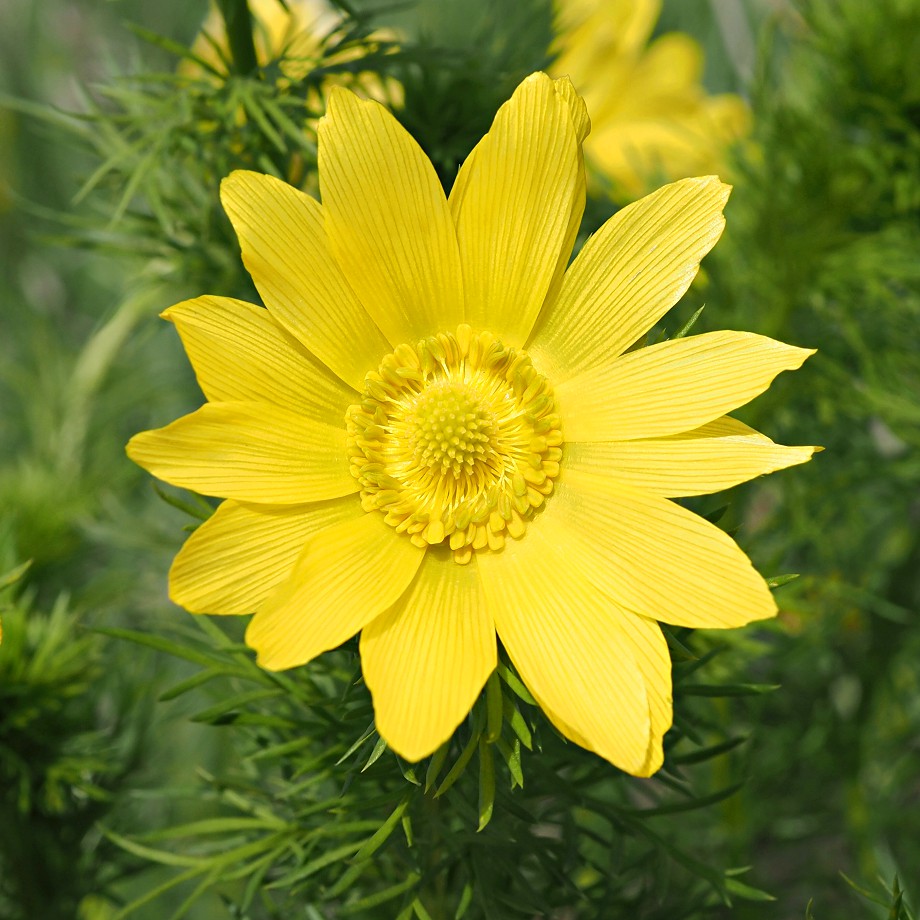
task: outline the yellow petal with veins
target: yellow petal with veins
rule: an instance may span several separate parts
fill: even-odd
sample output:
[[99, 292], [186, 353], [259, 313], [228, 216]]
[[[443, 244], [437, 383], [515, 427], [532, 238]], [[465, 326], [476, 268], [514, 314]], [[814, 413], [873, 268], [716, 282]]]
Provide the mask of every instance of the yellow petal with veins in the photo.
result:
[[358, 394], [311, 354], [261, 307], [224, 297], [203, 296], [170, 307], [162, 315], [176, 326], [201, 388], [210, 402], [245, 401], [266, 401], [327, 424], [341, 426], [347, 408]]
[[208, 613], [224, 615], [253, 613], [276, 586], [288, 577], [308, 538], [315, 533], [343, 520], [364, 515], [356, 495], [326, 501], [292, 506], [248, 505], [229, 500], [222, 503], [213, 516], [192, 533], [174, 560], [169, 573], [169, 593], [171, 601], [194, 613]]
[[428, 158], [396, 119], [379, 103], [362, 100], [346, 90], [332, 88], [327, 113], [319, 122], [319, 181], [331, 248], [346, 277], [369, 313], [393, 345], [412, 341], [458, 325], [464, 319], [463, 284], [456, 234], [442, 187]]
[[607, 476], [569, 469], [542, 516], [544, 528], [550, 532], [555, 543], [566, 548], [566, 564], [579, 570], [596, 588], [629, 611], [667, 623], [695, 628], [731, 628], [776, 615], [777, 606], [766, 584], [737, 544], [719, 528], [675, 503]]
[[270, 595], [251, 621], [246, 633], [246, 642], [257, 651], [259, 665], [271, 670], [280, 670], [304, 664], [322, 652], [336, 648], [393, 605], [409, 587], [424, 557], [424, 551], [394, 533], [377, 514], [363, 514], [358, 518], [343, 521], [317, 533], [308, 539], [289, 577]]
[[[663, 738], [673, 722], [673, 707], [670, 653], [659, 625], [653, 620], [634, 615], [624, 610], [617, 609], [616, 625], [620, 628], [621, 638], [630, 647], [644, 679], [648, 698], [650, 725], [651, 729], [646, 754], [641, 766], [633, 772], [639, 776], [650, 776], [660, 768], [664, 759]], [[566, 738], [587, 749], [599, 753], [588, 740], [576, 731], [559, 716], [546, 701], [534, 693], [534, 697], [548, 718]]]
[[537, 520], [522, 540], [508, 542], [501, 554], [484, 553], [478, 560], [485, 594], [501, 640], [523, 681], [539, 700], [559, 719], [559, 728], [571, 727], [576, 740], [627, 772], [639, 775], [647, 763], [652, 726], [645, 680], [631, 645], [618, 623], [619, 613], [606, 596], [568, 563], [566, 545], [547, 539], [548, 531]]
[[322, 206], [314, 199], [272, 176], [241, 170], [233, 172], [221, 185], [221, 199], [239, 238], [243, 261], [273, 317], [346, 383], [360, 390], [365, 375], [390, 348], [385, 337], [370, 318], [333, 257], [326, 236]]
[[467, 322], [475, 328], [491, 330], [509, 346], [521, 346], [528, 336], [549, 289], [559, 259], [570, 255], [563, 248], [571, 243], [570, 227], [579, 191], [580, 154], [569, 100], [559, 93], [550, 78], [538, 72], [522, 82], [510, 100], [501, 107], [490, 130], [463, 165], [450, 195], [450, 209], [456, 223], [464, 276]]
[[567, 441], [619, 441], [666, 436], [695, 429], [750, 401], [766, 389], [778, 373], [797, 368], [815, 351], [788, 345], [753, 333], [722, 331], [663, 342], [622, 356], [608, 365], [590, 370], [556, 387], [556, 397]]
[[818, 448], [809, 446], [782, 446], [738, 421], [726, 416], [687, 432], [659, 438], [622, 441], [568, 443], [565, 449], [565, 467], [616, 477], [621, 481], [665, 497], [679, 497], [706, 494], [726, 489], [764, 474], [808, 461]]
[[682, 180], [667, 186], [617, 212], [586, 243], [564, 276], [558, 299], [541, 317], [527, 349], [537, 363], [558, 385], [600, 366], [606, 367], [658, 321], [686, 293], [698, 270], [700, 261], [720, 237], [725, 224], [722, 214], [730, 189], [713, 176]]
[[486, 607], [476, 564], [456, 566], [449, 554], [428, 552], [413, 584], [390, 609], [369, 623], [362, 632], [360, 646], [363, 675], [373, 697], [376, 725], [381, 736], [401, 756], [413, 762], [434, 752], [465, 718], [497, 663], [495, 624]]
[[345, 431], [268, 403], [230, 402], [210, 403], [160, 429], [143, 432], [133, 437], [126, 448], [130, 458], [159, 478], [174, 485], [213, 496], [267, 504], [293, 504], [338, 497], [359, 491], [357, 483], [351, 474], [345, 448]]
[[[543, 311], [551, 309], [558, 296], [580, 228], [586, 202], [587, 187], [584, 160], [583, 144], [591, 129], [590, 120], [584, 100], [576, 91], [568, 76], [554, 80], [554, 86], [556, 91], [568, 106], [576, 136], [578, 164], [576, 171], [576, 186], [573, 196], [566, 235], [560, 250], [553, 276], [542, 307]], [[539, 319], [535, 325], [539, 325]]]

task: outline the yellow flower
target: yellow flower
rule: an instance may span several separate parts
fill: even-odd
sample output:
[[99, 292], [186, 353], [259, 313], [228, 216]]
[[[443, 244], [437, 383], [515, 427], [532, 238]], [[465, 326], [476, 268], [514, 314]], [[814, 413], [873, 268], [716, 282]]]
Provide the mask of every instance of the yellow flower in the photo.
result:
[[[300, 81], [318, 64], [323, 53], [323, 41], [342, 25], [342, 15], [325, 0], [287, 0], [287, 8], [278, 0], [248, 0], [253, 22], [253, 38], [258, 64], [263, 67], [274, 61], [280, 61], [280, 70], [287, 80]], [[227, 76], [228, 41], [224, 21], [213, 2], [208, 14], [190, 49], [198, 59], [206, 62], [222, 75]], [[395, 80], [384, 80], [378, 74], [366, 73], [342, 73], [328, 78], [329, 84], [338, 83], [361, 89], [366, 95], [381, 101], [401, 102], [402, 88]], [[366, 52], [364, 46], [351, 46], [335, 52], [321, 61], [325, 66], [357, 60]], [[179, 71], [188, 76], [202, 76], [206, 72], [195, 60], [187, 59], [181, 63]], [[395, 33], [385, 30], [377, 30], [368, 37], [373, 41], [395, 41]]]
[[725, 173], [725, 148], [747, 135], [750, 119], [748, 106], [735, 94], [707, 96], [700, 82], [703, 65], [702, 47], [690, 37], [679, 33], [668, 33], [647, 44], [660, 12], [660, 0], [556, 0], [557, 29], [555, 73], [569, 76], [584, 97], [591, 115], [592, 132], [584, 147], [590, 165], [611, 182], [616, 195], [635, 198], [661, 182], [706, 173]]
[[183, 547], [170, 570], [170, 595], [191, 612], [254, 614], [246, 638], [269, 670], [299, 666], [361, 632], [360, 655], [380, 734], [402, 756], [416, 761], [441, 746], [468, 712], [497, 662], [496, 633], [532, 694], [564, 735], [633, 774], [648, 775], [661, 766], [663, 735], [671, 723], [670, 658], [657, 620], [695, 627], [734, 627], [776, 613], [772, 594], [727, 534], [669, 499], [714, 491], [810, 458], [812, 447], [782, 447], [724, 414], [762, 392], [779, 371], [798, 367], [811, 352], [743, 332], [715, 332], [627, 351], [682, 295], [721, 232], [728, 188], [713, 177], [682, 180], [620, 211], [592, 237], [566, 271], [586, 197], [580, 145], [588, 127], [586, 110], [569, 82], [536, 73], [520, 85], [461, 169], [448, 199], [422, 150], [383, 106], [335, 88], [318, 132], [321, 203], [270, 176], [239, 170], [223, 181], [222, 200], [238, 235], [243, 259], [267, 307], [206, 295], [174, 306], [163, 315], [176, 325], [208, 403], [164, 428], [139, 434], [128, 445], [131, 458], [168, 483], [227, 499]]
[[[310, 69], [310, 59], [315, 59], [321, 51], [321, 37], [333, 31], [339, 23], [339, 15], [323, 0], [291, 0], [287, 8], [278, 0], [248, 0], [253, 22], [253, 38], [259, 65], [264, 66], [282, 56], [291, 60], [284, 60], [284, 74], [291, 79], [301, 79]], [[229, 53], [224, 21], [216, 5], [212, 2], [207, 16], [191, 47], [192, 52], [222, 74], [228, 74], [225, 60]], [[183, 73], [199, 75], [200, 69], [193, 61], [184, 61], [180, 68]]]

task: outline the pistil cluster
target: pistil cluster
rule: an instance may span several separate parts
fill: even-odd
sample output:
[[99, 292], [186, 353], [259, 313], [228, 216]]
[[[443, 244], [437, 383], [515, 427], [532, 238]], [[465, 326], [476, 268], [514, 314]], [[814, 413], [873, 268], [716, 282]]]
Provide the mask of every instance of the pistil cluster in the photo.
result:
[[448, 542], [457, 563], [466, 564], [476, 550], [500, 550], [507, 535], [520, 539], [530, 517], [552, 491], [562, 454], [562, 435], [551, 386], [534, 368], [526, 353], [506, 346], [490, 332], [475, 333], [464, 323], [453, 333], [440, 333], [412, 345], [402, 344], [383, 359], [378, 370], [367, 374], [362, 402], [349, 408], [346, 418], [351, 471], [360, 484], [363, 509], [384, 512], [386, 522], [421, 547]]

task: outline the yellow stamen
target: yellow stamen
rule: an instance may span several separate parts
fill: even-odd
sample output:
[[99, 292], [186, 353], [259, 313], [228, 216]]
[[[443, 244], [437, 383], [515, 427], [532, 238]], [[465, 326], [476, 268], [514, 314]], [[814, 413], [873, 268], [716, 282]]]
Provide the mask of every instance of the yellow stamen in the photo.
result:
[[526, 353], [507, 347], [490, 332], [475, 333], [464, 323], [455, 334], [440, 333], [412, 345], [402, 344], [383, 359], [378, 370], [367, 375], [361, 403], [351, 406], [346, 415], [351, 471], [361, 486], [362, 508], [383, 511], [385, 521], [420, 547], [448, 542], [458, 564], [468, 563], [474, 550], [501, 550], [507, 535], [518, 540], [526, 530], [526, 521], [552, 491], [552, 479], [558, 475], [563, 440], [551, 386], [534, 368]]

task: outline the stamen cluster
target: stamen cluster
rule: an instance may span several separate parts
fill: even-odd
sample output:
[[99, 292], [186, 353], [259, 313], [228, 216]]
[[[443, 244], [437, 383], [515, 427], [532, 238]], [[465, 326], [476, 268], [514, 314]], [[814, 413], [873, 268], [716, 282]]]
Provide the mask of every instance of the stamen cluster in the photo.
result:
[[458, 564], [468, 563], [474, 550], [501, 550], [507, 534], [516, 539], [523, 535], [526, 521], [552, 491], [561, 456], [562, 435], [551, 386], [534, 368], [526, 353], [506, 346], [490, 332], [475, 333], [464, 323], [453, 333], [440, 333], [412, 345], [402, 344], [383, 359], [378, 370], [367, 374], [362, 402], [349, 408], [346, 417], [351, 471], [360, 484], [363, 509], [384, 512], [386, 522], [421, 547], [448, 542]]

